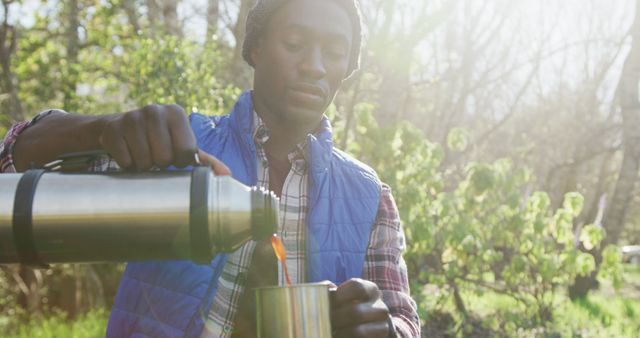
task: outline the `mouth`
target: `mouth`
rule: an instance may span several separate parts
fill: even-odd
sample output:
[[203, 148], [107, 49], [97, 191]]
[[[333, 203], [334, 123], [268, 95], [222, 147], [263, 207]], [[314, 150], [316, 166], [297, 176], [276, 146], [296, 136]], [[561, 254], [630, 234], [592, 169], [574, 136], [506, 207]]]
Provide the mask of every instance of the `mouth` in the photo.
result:
[[315, 105], [324, 103], [327, 95], [323, 89], [319, 86], [308, 84], [299, 84], [290, 87], [290, 90], [293, 95], [293, 97], [305, 103]]

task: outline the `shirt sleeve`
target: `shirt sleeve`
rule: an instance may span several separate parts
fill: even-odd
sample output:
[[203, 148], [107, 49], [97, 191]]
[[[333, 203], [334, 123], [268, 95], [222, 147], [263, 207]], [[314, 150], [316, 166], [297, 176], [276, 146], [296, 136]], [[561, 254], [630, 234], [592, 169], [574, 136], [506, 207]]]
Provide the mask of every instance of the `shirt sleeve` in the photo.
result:
[[24, 130], [33, 125], [45, 117], [51, 114], [63, 114], [67, 113], [61, 110], [51, 109], [53, 110], [47, 110], [40, 113], [30, 120], [17, 123], [10, 128], [5, 137], [0, 144], [0, 173], [15, 173], [16, 171], [13, 159], [13, 148], [17, 138]]
[[[18, 136], [29, 127], [37, 123], [42, 119], [51, 114], [66, 114], [66, 112], [61, 110], [53, 109], [51, 110], [47, 110], [40, 113], [30, 120], [17, 123], [10, 128], [5, 137], [0, 144], [0, 173], [15, 173], [16, 170], [13, 159], [13, 149]], [[116, 162], [112, 158], [107, 155], [98, 158], [89, 165], [88, 172], [117, 171], [120, 169]]]
[[415, 301], [411, 298], [407, 273], [407, 267], [402, 255], [405, 248], [405, 239], [397, 207], [388, 185], [382, 183], [380, 203], [376, 220], [372, 229], [366, 256], [363, 277], [377, 284], [382, 293], [383, 300], [389, 309], [396, 333], [398, 337], [420, 337], [420, 322]]

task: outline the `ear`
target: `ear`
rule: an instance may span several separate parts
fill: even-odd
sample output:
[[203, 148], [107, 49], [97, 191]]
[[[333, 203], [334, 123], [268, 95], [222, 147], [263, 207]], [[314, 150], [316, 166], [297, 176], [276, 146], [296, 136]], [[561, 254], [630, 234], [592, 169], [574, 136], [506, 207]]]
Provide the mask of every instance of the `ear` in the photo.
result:
[[251, 61], [254, 66], [257, 64], [257, 60], [259, 60], [259, 57], [262, 51], [263, 40], [264, 39], [260, 38], [252, 49], [250, 53], [250, 57]]

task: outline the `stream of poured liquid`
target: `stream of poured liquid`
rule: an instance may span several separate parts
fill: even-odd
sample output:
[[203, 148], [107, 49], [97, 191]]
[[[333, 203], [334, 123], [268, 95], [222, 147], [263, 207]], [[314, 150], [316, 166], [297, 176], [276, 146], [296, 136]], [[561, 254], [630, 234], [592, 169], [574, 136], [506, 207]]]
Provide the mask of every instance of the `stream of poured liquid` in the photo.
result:
[[276, 256], [279, 261], [280, 261], [285, 274], [286, 286], [291, 286], [291, 281], [288, 272], [286, 261], [286, 254], [285, 249], [282, 242], [278, 236], [274, 234], [271, 239], [271, 243]]

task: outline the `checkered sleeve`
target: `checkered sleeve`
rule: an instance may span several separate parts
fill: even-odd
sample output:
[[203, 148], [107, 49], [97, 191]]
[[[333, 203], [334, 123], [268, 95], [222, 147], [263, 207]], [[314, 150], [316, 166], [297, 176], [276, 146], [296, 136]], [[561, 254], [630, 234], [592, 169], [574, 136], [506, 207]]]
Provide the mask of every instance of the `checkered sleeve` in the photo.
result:
[[52, 109], [53, 110], [46, 110], [36, 115], [33, 119], [15, 124], [10, 128], [5, 137], [0, 144], [0, 173], [12, 173], [16, 172], [13, 159], [13, 148], [17, 138], [24, 130], [41, 120], [43, 118], [54, 113], [67, 113], [65, 111]]
[[[17, 123], [10, 128], [5, 137], [0, 144], [0, 173], [15, 173], [16, 169], [14, 165], [13, 156], [13, 148], [18, 137], [24, 130], [38, 122], [45, 117], [52, 114], [66, 114], [65, 111], [54, 109], [46, 110], [36, 115], [33, 119]], [[89, 172], [118, 171], [120, 169], [116, 162], [110, 156], [106, 155], [100, 157], [91, 163], [88, 169]]]
[[383, 300], [389, 309], [396, 332], [398, 337], [420, 337], [420, 322], [417, 312], [416, 304], [410, 296], [406, 264], [402, 256], [405, 246], [405, 239], [397, 207], [388, 185], [382, 183], [380, 203], [376, 220], [371, 233], [364, 267], [363, 278], [375, 282], [382, 292]]

